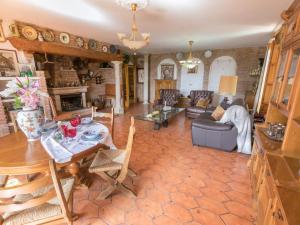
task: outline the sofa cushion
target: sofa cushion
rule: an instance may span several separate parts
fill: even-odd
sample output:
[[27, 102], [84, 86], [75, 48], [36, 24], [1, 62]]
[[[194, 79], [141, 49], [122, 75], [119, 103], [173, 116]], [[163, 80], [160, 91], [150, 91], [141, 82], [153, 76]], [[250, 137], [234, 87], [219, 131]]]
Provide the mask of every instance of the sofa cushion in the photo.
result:
[[213, 91], [201, 90], [192, 90], [190, 93], [191, 102], [191, 106], [195, 106], [197, 103], [199, 99], [207, 99], [209, 100], [208, 103], [211, 103], [213, 94]]
[[192, 113], [196, 113], [201, 114], [199, 113], [203, 113], [207, 110], [205, 108], [197, 107], [189, 107], [188, 106], [187, 111]]
[[217, 107], [213, 112], [211, 115], [215, 120], [219, 121], [222, 117], [225, 112], [225, 111], [221, 106], [217, 106]]
[[205, 108], [208, 106], [210, 100], [207, 98], [200, 98], [196, 104], [196, 107], [200, 107]]
[[205, 118], [202, 114], [200, 118], [199, 116], [198, 118], [193, 120], [192, 122], [192, 126], [195, 127], [197, 127], [208, 130], [223, 131], [231, 130], [233, 128], [233, 124], [227, 124], [217, 122], [208, 118]]

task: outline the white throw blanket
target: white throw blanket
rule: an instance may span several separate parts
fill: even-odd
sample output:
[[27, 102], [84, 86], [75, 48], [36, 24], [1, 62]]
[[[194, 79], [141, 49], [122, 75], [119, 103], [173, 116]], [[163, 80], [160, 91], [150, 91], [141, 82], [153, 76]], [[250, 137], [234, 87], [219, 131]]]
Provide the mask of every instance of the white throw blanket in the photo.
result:
[[222, 123], [231, 122], [237, 127], [238, 133], [237, 140], [238, 152], [240, 152], [246, 154], [251, 154], [251, 120], [248, 112], [243, 106], [235, 105], [230, 107], [225, 111], [225, 112], [223, 116], [220, 121]]

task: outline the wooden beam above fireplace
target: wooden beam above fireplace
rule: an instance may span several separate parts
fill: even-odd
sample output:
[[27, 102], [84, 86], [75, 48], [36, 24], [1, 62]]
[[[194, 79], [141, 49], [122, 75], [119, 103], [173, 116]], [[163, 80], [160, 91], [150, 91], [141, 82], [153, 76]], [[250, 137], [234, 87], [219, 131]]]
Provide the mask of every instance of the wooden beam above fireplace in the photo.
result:
[[123, 61], [123, 59], [122, 55], [107, 53], [91, 50], [72, 47], [62, 44], [52, 42], [31, 41], [23, 38], [13, 37], [9, 37], [8, 39], [10, 42], [16, 49], [21, 50], [28, 52], [35, 53], [45, 53], [70, 56], [86, 58], [95, 60], [100, 61], [108, 62], [113, 61]]

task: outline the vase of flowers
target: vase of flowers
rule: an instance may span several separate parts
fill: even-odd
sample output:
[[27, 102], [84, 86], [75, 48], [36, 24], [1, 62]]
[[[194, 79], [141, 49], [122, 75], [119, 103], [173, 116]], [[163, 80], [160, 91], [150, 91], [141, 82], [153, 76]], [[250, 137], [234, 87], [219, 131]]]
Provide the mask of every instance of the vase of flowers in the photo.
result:
[[38, 109], [38, 105], [40, 100], [39, 95], [39, 84], [37, 80], [33, 80], [26, 77], [20, 77], [15, 79], [8, 82], [7, 87], [4, 91], [0, 92], [0, 95], [4, 97], [15, 96], [15, 108], [23, 108], [17, 115], [17, 122], [19, 127], [27, 137], [29, 141], [34, 141], [39, 139], [41, 135], [42, 124], [43, 120], [43, 116], [42, 111]]

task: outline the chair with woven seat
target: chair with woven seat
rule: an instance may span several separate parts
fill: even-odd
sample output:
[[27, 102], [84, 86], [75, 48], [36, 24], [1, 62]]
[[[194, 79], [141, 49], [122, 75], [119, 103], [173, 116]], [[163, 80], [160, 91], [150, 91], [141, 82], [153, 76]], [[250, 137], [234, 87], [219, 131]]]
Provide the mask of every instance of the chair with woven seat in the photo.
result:
[[[48, 161], [28, 166], [2, 167], [0, 169], [0, 175], [8, 175], [15, 178], [8, 181], [6, 186], [0, 188], [0, 224], [3, 225], [36, 224], [46, 224], [63, 223], [72, 224], [72, 213], [74, 177], [62, 179], [62, 175], [57, 173], [55, 163], [52, 159]], [[17, 178], [23, 175], [35, 174], [38, 173], [39, 175], [35, 180], [21, 183]]]
[[89, 169], [89, 173], [95, 173], [108, 182], [109, 186], [100, 193], [97, 199], [104, 199], [110, 196], [117, 188], [123, 192], [136, 196], [136, 194], [128, 187], [123, 183], [129, 172], [128, 166], [131, 153], [132, 149], [134, 135], [135, 133], [134, 119], [135, 118], [131, 117], [131, 125], [129, 131], [128, 139], [126, 147], [124, 150], [106, 150], [98, 151]]
[[108, 125], [112, 139], [113, 139], [114, 133], [114, 109], [112, 106], [111, 112], [107, 113], [101, 112], [97, 112], [96, 109], [97, 109], [96, 107], [92, 107], [92, 118], [93, 120], [101, 123], [105, 125]]

